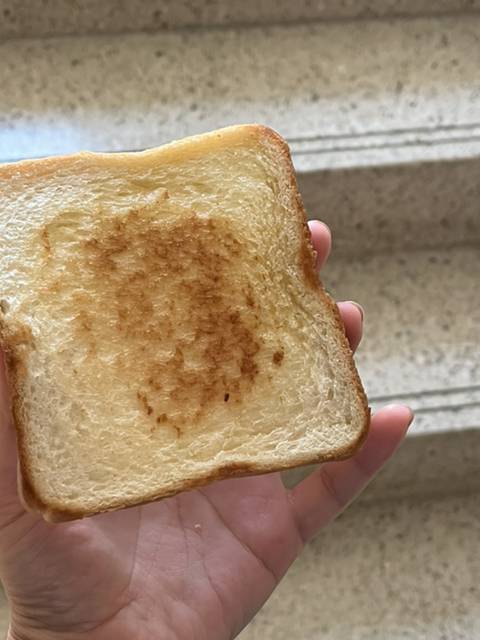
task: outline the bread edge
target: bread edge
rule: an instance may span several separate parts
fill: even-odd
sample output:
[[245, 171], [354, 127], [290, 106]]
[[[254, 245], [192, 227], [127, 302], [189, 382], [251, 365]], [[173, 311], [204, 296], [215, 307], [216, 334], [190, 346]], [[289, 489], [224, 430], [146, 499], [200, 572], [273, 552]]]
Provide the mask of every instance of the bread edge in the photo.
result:
[[245, 133], [276, 148], [282, 158], [298, 220], [301, 240], [299, 264], [308, 287], [314, 289], [333, 315], [341, 342], [340, 347], [348, 363], [352, 382], [363, 409], [363, 426], [356, 439], [351, 441], [347, 446], [326, 455], [308, 455], [296, 458], [285, 464], [264, 465], [244, 463], [230, 463], [204, 475], [184, 481], [168, 492], [154, 493], [137, 500], [118, 501], [96, 509], [73, 509], [52, 501], [48, 503], [41, 498], [34, 486], [26, 449], [23, 443], [24, 429], [21, 413], [21, 369], [25, 367], [25, 357], [20, 351], [17, 338], [8, 336], [11, 332], [0, 316], [0, 348], [6, 353], [7, 377], [11, 393], [11, 409], [17, 437], [19, 474], [18, 489], [20, 498], [27, 509], [41, 513], [45, 520], [52, 522], [69, 521], [119, 509], [137, 506], [159, 500], [227, 478], [273, 473], [301, 466], [345, 459], [352, 456], [360, 447], [367, 437], [370, 420], [370, 409], [337, 306], [325, 290], [315, 268], [315, 255], [307, 222], [307, 216], [299, 190], [288, 144], [277, 132], [267, 126], [256, 124], [246, 124], [226, 128], [177, 141], [147, 151], [109, 154], [83, 152], [67, 156], [60, 156], [36, 160], [28, 160], [0, 166], [0, 173], [26, 173], [26, 177], [37, 179], [45, 170], [55, 171], [71, 163], [96, 160], [101, 163], [120, 161], [133, 155], [147, 159], [162, 148], [168, 161], [168, 153], [176, 154], [183, 151], [192, 144], [197, 145], [196, 152], [214, 147], [230, 137], [232, 143], [243, 143]]

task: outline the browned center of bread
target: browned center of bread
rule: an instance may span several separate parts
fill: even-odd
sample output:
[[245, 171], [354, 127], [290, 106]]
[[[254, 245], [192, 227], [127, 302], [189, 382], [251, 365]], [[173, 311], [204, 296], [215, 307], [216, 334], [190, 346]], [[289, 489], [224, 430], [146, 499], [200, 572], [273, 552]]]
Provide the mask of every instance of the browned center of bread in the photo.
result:
[[[101, 211], [92, 227], [83, 229], [72, 211], [44, 227], [41, 232], [45, 252], [44, 285], [45, 295], [55, 298], [54, 306], [71, 321], [77, 352], [81, 349], [83, 358], [93, 358], [106, 365], [112, 376], [126, 380], [139, 405], [151, 421], [151, 429], [172, 428], [179, 437], [187, 425], [191, 426], [216, 403], [240, 403], [261, 372], [261, 301], [246, 277], [245, 262], [256, 263], [251, 247], [242, 243], [226, 220], [202, 216], [189, 212], [180, 217], [163, 216], [153, 207], [146, 207], [103, 217]], [[274, 355], [274, 364], [281, 366], [283, 351]]]

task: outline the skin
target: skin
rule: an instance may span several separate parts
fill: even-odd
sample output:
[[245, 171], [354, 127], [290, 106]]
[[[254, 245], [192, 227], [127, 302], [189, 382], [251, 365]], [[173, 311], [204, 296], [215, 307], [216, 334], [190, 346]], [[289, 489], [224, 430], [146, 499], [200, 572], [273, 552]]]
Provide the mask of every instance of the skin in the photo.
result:
[[[17, 496], [15, 435], [10, 415], [4, 366], [0, 368], [0, 423], [1, 435], [0, 466], [0, 573], [11, 607], [10, 640], [83, 640], [131, 640], [224, 640], [235, 637], [267, 599], [305, 544], [344, 509], [395, 451], [413, 418], [408, 407], [388, 406], [373, 416], [369, 437], [359, 452], [347, 461], [324, 464], [291, 491], [285, 490], [279, 474], [227, 480], [159, 502], [74, 522], [52, 525], [24, 510]], [[352, 349], [356, 350], [362, 335], [363, 310], [356, 303], [338, 303]], [[331, 241], [329, 229], [321, 222], [311, 222], [310, 226], [319, 269], [328, 257]]]

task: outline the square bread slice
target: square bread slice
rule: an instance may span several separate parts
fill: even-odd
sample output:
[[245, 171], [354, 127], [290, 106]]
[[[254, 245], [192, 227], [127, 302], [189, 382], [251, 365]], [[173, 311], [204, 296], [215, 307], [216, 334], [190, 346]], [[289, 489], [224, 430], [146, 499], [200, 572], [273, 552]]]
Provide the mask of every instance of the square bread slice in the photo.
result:
[[243, 125], [197, 136], [141, 153], [96, 154], [88, 153], [9, 164], [0, 167], [0, 340], [6, 355], [18, 441], [21, 487], [26, 505], [51, 520], [71, 519], [154, 500], [225, 477], [269, 472], [306, 464], [351, 456], [366, 436], [369, 420], [368, 406], [335, 305], [322, 288], [315, 271], [313, 251], [287, 145], [274, 131], [259, 125]]

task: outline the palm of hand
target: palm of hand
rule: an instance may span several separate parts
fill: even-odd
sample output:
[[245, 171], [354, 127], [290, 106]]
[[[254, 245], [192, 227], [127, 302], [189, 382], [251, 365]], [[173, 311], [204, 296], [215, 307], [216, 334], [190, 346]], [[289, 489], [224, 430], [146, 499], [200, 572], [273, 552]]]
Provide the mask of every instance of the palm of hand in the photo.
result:
[[[227, 480], [153, 504], [104, 515], [78, 522], [50, 525], [37, 516], [25, 512], [17, 496], [15, 438], [8, 410], [5, 373], [0, 366], [0, 418], [5, 429], [0, 450], [0, 572], [12, 609], [11, 639], [86, 638], [90, 640], [137, 638], [218, 640], [234, 637], [262, 605], [307, 540], [339, 513], [393, 452], [401, 440], [411, 419], [410, 411], [403, 407], [386, 408], [373, 417], [369, 436], [362, 449], [351, 460], [324, 465], [291, 491], [285, 490], [279, 475]], [[361, 313], [354, 304], [345, 303], [339, 307], [352, 348], [357, 347], [361, 334]], [[325, 226], [314, 224], [311, 228], [319, 264], [326, 260], [331, 237]]]
[[230, 480], [153, 504], [78, 522], [50, 525], [26, 513], [8, 525], [2, 538], [14, 541], [3, 554], [11, 558], [12, 574], [7, 571], [10, 596], [20, 617], [25, 617], [25, 602], [35, 613], [35, 620], [28, 621], [31, 626], [64, 633], [72, 629], [88, 633], [88, 637], [109, 638], [138, 637], [139, 620], [143, 620], [145, 637], [206, 638], [227, 638], [240, 631], [268, 596], [300, 550], [303, 542], [295, 520], [293, 509], [279, 475]]

